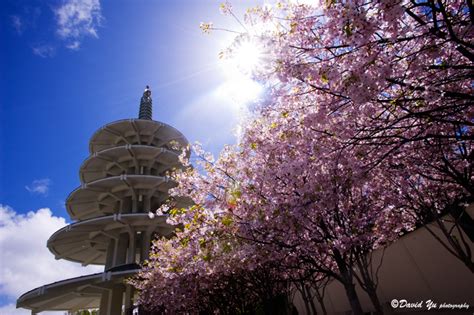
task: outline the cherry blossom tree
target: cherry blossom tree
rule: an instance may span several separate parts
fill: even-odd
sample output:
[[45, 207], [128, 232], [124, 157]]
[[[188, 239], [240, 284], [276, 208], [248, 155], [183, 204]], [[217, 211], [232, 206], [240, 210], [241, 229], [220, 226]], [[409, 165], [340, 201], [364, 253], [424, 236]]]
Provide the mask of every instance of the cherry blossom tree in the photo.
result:
[[225, 314], [252, 314], [260, 308], [265, 314], [289, 314], [291, 304], [289, 300], [290, 290], [287, 279], [277, 272], [270, 261], [263, 260], [265, 247], [244, 244], [231, 232], [236, 229], [231, 216], [223, 212], [211, 214], [198, 205], [186, 210], [172, 210], [170, 223], [181, 224], [182, 229], [178, 229], [174, 238], [155, 240], [153, 252], [138, 278], [131, 281], [140, 291], [140, 303], [143, 308], [154, 313]]
[[[382, 262], [371, 261], [373, 250], [384, 247], [412, 229], [434, 222], [442, 232], [442, 238], [433, 233], [446, 249], [474, 272], [472, 252], [459, 224], [466, 205], [473, 202], [473, 97], [472, 90], [474, 15], [471, 1], [441, 0], [399, 1], [339, 1], [329, 0], [313, 6], [288, 1], [249, 9], [241, 23], [244, 30], [221, 56], [232, 58], [244, 41], [260, 47], [259, 63], [252, 71], [253, 78], [266, 84], [268, 98], [254, 109], [253, 115], [242, 126], [242, 135], [237, 145], [226, 147], [216, 160], [198, 146], [193, 147], [200, 166], [193, 168], [183, 154], [184, 169], [173, 175], [179, 186], [172, 191], [173, 196], [190, 196], [196, 204], [188, 209], [159, 210], [169, 215], [169, 222], [181, 226], [174, 239], [157, 240], [150, 260], [134, 284], [141, 290], [140, 302], [151, 310], [225, 313], [238, 308], [243, 314], [278, 297], [289, 295], [288, 282], [308, 296], [313, 291], [306, 289], [316, 280], [319, 284], [332, 278], [343, 285], [354, 314], [364, 313], [355, 287], [356, 282], [368, 295], [377, 313], [383, 312], [377, 294], [377, 268]], [[221, 7], [223, 13], [235, 16], [229, 3]], [[450, 213], [456, 220], [447, 224], [443, 217]], [[201, 26], [206, 33], [214, 29], [210, 23]], [[203, 310], [201, 301], [207, 301], [208, 308]], [[315, 308], [308, 301], [307, 310]], [[269, 292], [263, 288], [276, 288]]]
[[[162, 278], [153, 278], [156, 274], [160, 277], [176, 279], [186, 279], [186, 284], [173, 282], [168, 289], [175, 296], [196, 297], [188, 301], [203, 301], [196, 292], [194, 296], [188, 290], [201, 292], [187, 283], [191, 278], [194, 285], [203, 285], [197, 276], [206, 277], [211, 267], [213, 274], [227, 275], [242, 267], [242, 261], [247, 261], [249, 271], [254, 271], [256, 267], [277, 265], [283, 268], [273, 270], [283, 278], [295, 279], [300, 275], [324, 274], [338, 280], [344, 285], [350, 302], [355, 312], [362, 313], [354, 282], [358, 281], [367, 292], [379, 313], [381, 308], [376, 292], [376, 283], [366, 257], [374, 249], [394, 239], [400, 231], [411, 227], [410, 221], [403, 217], [404, 211], [394, 211], [392, 202], [395, 198], [378, 190], [385, 191], [382, 180], [379, 184], [358, 171], [352, 161], [324, 152], [323, 140], [315, 138], [309, 146], [305, 138], [293, 135], [294, 145], [291, 149], [280, 146], [282, 135], [296, 132], [290, 118], [282, 116], [281, 127], [269, 126], [260, 119], [257, 123], [266, 126], [257, 133], [248, 132], [250, 138], [245, 141], [250, 147], [240, 150], [227, 148], [216, 162], [209, 156], [196, 147], [196, 151], [202, 158], [202, 167], [208, 172], [204, 175], [192, 168], [176, 175], [180, 185], [173, 193], [180, 195], [188, 193], [199, 206], [186, 210], [172, 210], [170, 222], [184, 225], [184, 231], [177, 233], [177, 238], [156, 243], [158, 261], [152, 257], [149, 270], [141, 275], [146, 278], [152, 292], [157, 292], [164, 302], [171, 298], [155, 287], [157, 282], [165, 286], [169, 283]], [[297, 132], [308, 131], [304, 124], [299, 124]], [[157, 303], [158, 297], [153, 296], [145, 299]], [[251, 277], [246, 279], [248, 283], [257, 278], [250, 272]], [[205, 287], [205, 292], [214, 292], [209, 287]], [[218, 283], [213, 275], [211, 283]], [[196, 275], [196, 265], [201, 267]], [[183, 304], [187, 310], [193, 307]], [[147, 292], [145, 285], [141, 290]], [[256, 130], [253, 125], [249, 130]]]
[[[449, 213], [454, 217], [454, 224], [459, 230], [459, 221], [468, 215], [458, 208], [473, 202], [473, 152], [472, 148], [473, 104], [472, 84], [473, 64], [473, 15], [471, 1], [380, 1], [376, 2], [356, 1], [316, 1], [314, 6], [279, 2], [274, 8], [267, 6], [250, 9], [245, 20], [248, 24], [245, 31], [227, 53], [232, 55], [243, 39], [266, 43], [263, 51], [265, 67], [257, 68], [253, 75], [274, 85], [273, 98], [268, 106], [278, 113], [287, 113], [294, 111], [307, 126], [323, 136], [331, 138], [334, 150], [364, 158], [367, 169], [378, 167], [398, 178], [394, 182], [398, 189], [407, 189], [406, 178], [417, 185], [415, 193], [428, 194], [430, 190], [444, 191], [448, 194], [438, 200], [435, 207], [420, 207], [412, 203], [417, 219], [423, 223], [434, 220], [445, 236], [443, 244], [474, 273], [473, 259], [467, 242], [457, 240], [450, 227], [441, 217]], [[300, 103], [299, 108], [288, 108], [288, 103]], [[310, 115], [306, 111], [307, 107], [317, 107]], [[231, 9], [227, 6], [224, 11], [231, 15]], [[262, 23], [273, 27], [262, 28]], [[404, 196], [410, 196], [412, 192], [405, 192]]]

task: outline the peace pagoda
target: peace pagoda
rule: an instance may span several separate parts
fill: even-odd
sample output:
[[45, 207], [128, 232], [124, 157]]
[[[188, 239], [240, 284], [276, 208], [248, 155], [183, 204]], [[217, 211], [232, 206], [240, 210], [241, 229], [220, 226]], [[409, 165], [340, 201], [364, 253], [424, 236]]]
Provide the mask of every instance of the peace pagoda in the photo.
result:
[[[56, 259], [65, 259], [85, 266], [92, 264], [105, 266], [103, 272], [64, 280], [44, 285], [23, 294], [17, 301], [17, 308], [30, 309], [32, 314], [37, 314], [43, 311], [66, 311], [70, 313], [87, 309], [99, 309], [99, 315], [110, 315], [133, 314], [134, 288], [124, 281], [137, 273], [140, 268], [140, 264], [148, 258], [152, 240], [157, 237], [170, 237], [175, 229], [166, 223], [166, 215], [156, 216], [149, 216], [166, 201], [170, 202], [169, 189], [175, 187], [176, 183], [168, 177], [169, 172], [181, 166], [178, 156], [188, 147], [188, 142], [181, 132], [166, 124], [152, 119], [152, 104], [151, 91], [147, 85], [141, 99], [138, 118], [115, 121], [102, 127], [94, 133], [90, 140], [89, 146], [90, 156], [80, 165], [79, 174], [81, 185], [68, 196], [66, 203], [67, 211], [74, 222], [54, 233], [47, 242], [48, 249], [54, 254]], [[184, 207], [191, 203], [189, 198], [182, 197], [171, 200], [177, 207]]]

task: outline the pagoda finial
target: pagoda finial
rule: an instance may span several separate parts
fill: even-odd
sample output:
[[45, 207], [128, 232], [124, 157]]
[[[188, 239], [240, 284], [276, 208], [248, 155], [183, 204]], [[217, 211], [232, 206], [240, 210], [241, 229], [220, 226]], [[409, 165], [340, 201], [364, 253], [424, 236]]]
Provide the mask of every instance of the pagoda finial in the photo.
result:
[[141, 98], [139, 112], [139, 119], [143, 119], [152, 120], [152, 104], [151, 91], [148, 85], [147, 85]]

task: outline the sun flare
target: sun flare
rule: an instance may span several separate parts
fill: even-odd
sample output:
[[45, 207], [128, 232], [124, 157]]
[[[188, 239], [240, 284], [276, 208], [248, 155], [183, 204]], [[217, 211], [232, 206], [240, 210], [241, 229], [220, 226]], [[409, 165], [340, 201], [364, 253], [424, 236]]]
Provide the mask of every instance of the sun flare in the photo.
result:
[[256, 99], [261, 94], [263, 87], [259, 83], [252, 79], [253, 72], [257, 69], [262, 61], [262, 52], [258, 44], [247, 39], [245, 40], [237, 40], [231, 52], [221, 60], [220, 65], [226, 79], [226, 80], [219, 89], [219, 94], [228, 96], [237, 103], [242, 104], [248, 103]]
[[251, 42], [243, 42], [238, 48], [232, 58], [233, 61], [238, 70], [242, 72], [245, 75], [249, 75], [257, 67], [259, 62], [261, 58], [261, 52], [257, 45]]

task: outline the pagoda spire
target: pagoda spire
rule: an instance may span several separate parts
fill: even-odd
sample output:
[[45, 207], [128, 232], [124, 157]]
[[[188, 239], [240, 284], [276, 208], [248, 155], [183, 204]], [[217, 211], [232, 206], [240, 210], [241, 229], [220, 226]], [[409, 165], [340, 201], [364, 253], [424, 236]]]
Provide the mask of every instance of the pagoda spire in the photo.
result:
[[139, 112], [139, 117], [137, 118], [141, 119], [152, 120], [152, 104], [151, 91], [148, 85], [147, 85], [141, 98]]

